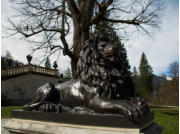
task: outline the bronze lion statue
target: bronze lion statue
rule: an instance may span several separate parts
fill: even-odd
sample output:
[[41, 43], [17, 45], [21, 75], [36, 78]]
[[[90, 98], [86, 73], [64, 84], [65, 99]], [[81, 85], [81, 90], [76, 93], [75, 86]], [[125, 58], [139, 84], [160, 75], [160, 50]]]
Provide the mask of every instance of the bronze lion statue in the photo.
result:
[[[91, 113], [106, 113], [123, 114], [127, 116], [130, 120], [138, 121], [139, 117], [149, 112], [149, 108], [143, 99], [139, 98], [127, 98], [124, 94], [125, 90], [123, 86], [125, 81], [123, 79], [120, 73], [121, 67], [121, 63], [119, 55], [119, 50], [117, 46], [112, 43], [105, 37], [100, 38], [92, 39], [87, 40], [81, 50], [78, 61], [77, 66], [77, 79], [68, 81], [63, 83], [51, 84], [53, 83], [48, 83], [38, 88], [32, 100], [32, 103], [28, 104], [23, 107], [24, 110], [30, 110], [50, 112], [73, 111], [86, 111]], [[118, 97], [120, 99], [114, 99]]]

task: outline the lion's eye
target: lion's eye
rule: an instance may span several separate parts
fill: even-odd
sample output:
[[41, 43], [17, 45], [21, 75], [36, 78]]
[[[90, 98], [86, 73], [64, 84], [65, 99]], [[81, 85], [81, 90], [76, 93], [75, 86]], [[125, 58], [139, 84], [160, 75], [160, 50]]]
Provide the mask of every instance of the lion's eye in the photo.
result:
[[102, 44], [101, 47], [104, 48], [105, 46], [105, 44]]

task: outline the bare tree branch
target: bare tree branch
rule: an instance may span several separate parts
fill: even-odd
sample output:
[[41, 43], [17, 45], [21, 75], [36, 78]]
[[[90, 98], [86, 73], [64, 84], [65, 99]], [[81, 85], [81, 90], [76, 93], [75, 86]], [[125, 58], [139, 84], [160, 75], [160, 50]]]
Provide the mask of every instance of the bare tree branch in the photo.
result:
[[[76, 70], [76, 63], [81, 49], [84, 43], [89, 37], [90, 27], [96, 25], [102, 21], [107, 21], [115, 24], [117, 29], [125, 34], [130, 31], [138, 31], [143, 33], [150, 34], [150, 30], [154, 28], [158, 28], [160, 23], [160, 14], [163, 8], [164, 0], [99, 0], [14, 0], [19, 5], [16, 8], [19, 14], [11, 18], [9, 22], [5, 31], [10, 36], [15, 36], [19, 38], [25, 39], [30, 42], [34, 43], [36, 46], [34, 50], [42, 49], [49, 52], [49, 51], [62, 50], [64, 54], [69, 56], [73, 62], [74, 66], [74, 70]], [[65, 39], [70, 32], [73, 33], [73, 44], [70, 49], [69, 42]]]
[[113, 2], [113, 0], [108, 0], [107, 2], [103, 1], [100, 3], [99, 4], [96, 0], [96, 2], [99, 8], [99, 13], [96, 15], [97, 16], [92, 19], [91, 20], [89, 23], [90, 25], [95, 24], [96, 24], [102, 20], [103, 16], [107, 13], [107, 9]]
[[75, 16], [79, 15], [79, 11], [74, 1], [75, 0], [67, 0], [68, 6], [72, 14], [72, 17], [73, 15], [75, 19]]
[[127, 24], [140, 25], [141, 22], [139, 21], [140, 22], [133, 20], [118, 20], [105, 18], [103, 16], [103, 20], [115, 23], [122, 23]]

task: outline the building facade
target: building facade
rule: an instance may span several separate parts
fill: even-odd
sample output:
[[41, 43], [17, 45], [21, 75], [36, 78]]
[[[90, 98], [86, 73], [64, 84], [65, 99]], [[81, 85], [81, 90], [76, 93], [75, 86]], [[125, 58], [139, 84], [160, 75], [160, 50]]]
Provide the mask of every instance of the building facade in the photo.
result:
[[59, 82], [63, 82], [67, 80], [59, 76], [58, 70], [52, 69], [47, 69], [43, 67], [33, 65], [29, 64], [21, 67], [18, 67], [5, 70], [2, 70], [1, 75], [1, 91], [2, 105], [23, 105], [31, 102], [33, 96], [38, 87], [48, 82], [55, 83]]

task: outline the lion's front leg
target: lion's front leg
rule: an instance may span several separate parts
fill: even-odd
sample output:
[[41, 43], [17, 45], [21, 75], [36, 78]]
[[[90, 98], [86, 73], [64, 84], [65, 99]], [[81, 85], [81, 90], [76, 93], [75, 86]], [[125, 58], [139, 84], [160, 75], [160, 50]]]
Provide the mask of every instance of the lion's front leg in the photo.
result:
[[138, 121], [139, 117], [144, 114], [144, 111], [141, 109], [142, 108], [135, 103], [132, 102], [134, 101], [124, 100], [113, 100], [97, 96], [93, 97], [90, 101], [89, 99], [89, 103], [88, 107], [95, 110], [95, 111], [100, 112], [104, 112], [117, 113], [121, 113], [125, 115], [130, 119], [136, 121]]
[[49, 112], [61, 112], [62, 111], [62, 107], [61, 104], [55, 104], [51, 102], [45, 101], [43, 102], [34, 103], [30, 104], [27, 104], [23, 106], [23, 110], [28, 111], [34, 111]]
[[122, 110], [125, 115], [131, 120], [138, 121], [140, 117], [140, 115], [141, 117], [144, 113], [140, 106], [139, 106], [135, 103], [131, 102], [133, 101], [125, 100], [119, 100], [121, 101], [117, 102], [117, 104], [116, 104], [119, 109]]

